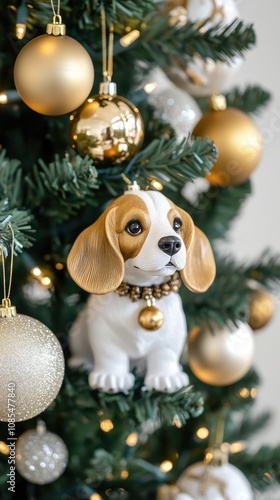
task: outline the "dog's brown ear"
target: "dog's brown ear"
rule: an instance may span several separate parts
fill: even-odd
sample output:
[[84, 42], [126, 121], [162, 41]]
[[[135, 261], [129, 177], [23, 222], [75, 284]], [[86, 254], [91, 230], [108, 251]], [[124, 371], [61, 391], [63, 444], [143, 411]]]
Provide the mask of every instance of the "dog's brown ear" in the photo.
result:
[[182, 235], [187, 251], [186, 264], [184, 268], [180, 273], [183, 282], [187, 288], [196, 293], [201, 293], [207, 290], [214, 280], [216, 272], [216, 266], [211, 246], [209, 240], [203, 232], [193, 224], [191, 217], [184, 211], [178, 207], [177, 207], [183, 222], [182, 231]]
[[97, 294], [106, 294], [116, 289], [120, 284], [124, 275], [124, 261], [119, 248], [118, 239], [115, 229], [115, 218], [116, 208], [108, 209], [96, 220], [96, 222], [87, 228], [78, 236], [71, 249], [67, 259], [67, 265], [69, 273], [72, 278], [81, 288], [90, 293]]

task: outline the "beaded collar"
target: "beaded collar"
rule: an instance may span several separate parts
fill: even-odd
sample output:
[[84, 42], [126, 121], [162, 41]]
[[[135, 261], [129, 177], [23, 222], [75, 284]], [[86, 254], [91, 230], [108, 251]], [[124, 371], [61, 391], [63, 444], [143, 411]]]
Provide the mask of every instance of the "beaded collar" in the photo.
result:
[[159, 299], [170, 294], [172, 292], [178, 293], [181, 285], [181, 281], [178, 272], [175, 272], [168, 281], [163, 283], [159, 285], [146, 286], [142, 287], [128, 284], [123, 281], [115, 291], [117, 293], [121, 296], [129, 296], [133, 303], [141, 299], [147, 300], [152, 298]]

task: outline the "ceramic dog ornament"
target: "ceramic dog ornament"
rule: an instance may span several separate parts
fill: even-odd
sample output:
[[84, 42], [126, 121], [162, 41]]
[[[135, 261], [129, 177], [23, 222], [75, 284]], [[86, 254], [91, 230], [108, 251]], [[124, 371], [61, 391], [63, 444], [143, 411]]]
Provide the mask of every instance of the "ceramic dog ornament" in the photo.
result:
[[185, 286], [194, 292], [205, 292], [215, 278], [215, 262], [210, 244], [204, 233], [195, 226], [190, 216], [160, 192], [138, 190], [134, 188], [113, 201], [96, 221], [78, 236], [69, 254], [67, 262], [70, 275], [79, 286], [91, 294], [84, 308], [70, 331], [71, 366], [83, 366], [90, 369], [89, 380], [90, 387], [109, 392], [126, 391], [134, 385], [134, 377], [130, 370], [135, 365], [145, 367], [145, 385], [156, 390], [171, 392], [189, 384], [188, 376], [183, 372], [179, 361], [186, 337], [186, 321], [178, 292], [180, 285], [180, 277]]

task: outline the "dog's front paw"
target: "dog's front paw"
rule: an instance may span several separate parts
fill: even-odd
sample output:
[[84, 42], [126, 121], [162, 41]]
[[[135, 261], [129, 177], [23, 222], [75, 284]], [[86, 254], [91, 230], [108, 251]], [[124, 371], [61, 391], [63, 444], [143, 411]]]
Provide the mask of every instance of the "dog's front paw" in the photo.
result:
[[102, 372], [91, 371], [89, 375], [89, 386], [95, 389], [99, 389], [105, 392], [110, 392], [115, 393], [129, 390], [134, 384], [135, 379], [133, 373], [127, 373], [118, 375], [114, 374], [110, 374]]
[[147, 375], [144, 382], [149, 389], [153, 389], [164, 392], [173, 392], [185, 386], [189, 385], [189, 378], [187, 374], [181, 371], [180, 371], [173, 375], [159, 375], [155, 374], [151, 375]]

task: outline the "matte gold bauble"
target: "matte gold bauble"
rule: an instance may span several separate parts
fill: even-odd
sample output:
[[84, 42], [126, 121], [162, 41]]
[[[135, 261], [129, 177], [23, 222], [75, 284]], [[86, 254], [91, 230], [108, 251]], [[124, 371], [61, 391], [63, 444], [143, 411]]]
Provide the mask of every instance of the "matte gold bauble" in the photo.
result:
[[29, 316], [19, 314], [14, 317], [6, 317], [0, 318], [0, 377], [1, 381], [0, 402], [0, 421], [6, 422], [13, 417], [16, 422], [33, 418], [45, 410], [55, 399], [60, 389], [64, 374], [64, 358], [61, 346], [54, 334], [41, 322]]
[[253, 330], [257, 330], [262, 328], [272, 319], [275, 309], [275, 303], [274, 299], [268, 292], [261, 290], [255, 290], [252, 294], [250, 298], [249, 305], [249, 318], [248, 322], [250, 326]]
[[253, 333], [249, 325], [238, 321], [238, 326], [231, 329], [225, 327], [221, 329], [216, 326], [214, 328], [214, 332], [211, 332], [207, 326], [196, 327], [191, 330], [188, 336], [188, 359], [190, 367], [192, 371], [198, 379], [210, 385], [217, 386], [225, 386], [234, 383], [242, 378], [248, 371], [252, 364], [254, 351], [254, 340]]
[[89, 54], [79, 42], [66, 35], [58, 36], [45, 34], [31, 40], [20, 52], [16, 60], [14, 70], [14, 80], [17, 91], [25, 104], [35, 111], [45, 115], [62, 115], [72, 111], [82, 104], [89, 94], [92, 88], [94, 79], [94, 68]]
[[155, 331], [159, 329], [162, 325], [163, 323], [163, 315], [161, 311], [157, 308], [155, 306], [151, 305], [144, 308], [140, 313], [138, 319], [139, 323], [142, 327], [143, 328], [150, 331]]
[[83, 156], [88, 155], [99, 165], [114, 164], [118, 164], [128, 160], [135, 155], [142, 145], [144, 134], [144, 128], [142, 118], [137, 108], [130, 102], [123, 97], [115, 94], [111, 95], [101, 93], [90, 98], [75, 112], [70, 117], [70, 139], [73, 148], [77, 149], [78, 153]]
[[234, 108], [229, 108], [222, 110], [212, 110], [205, 113], [196, 126], [193, 131], [193, 137], [207, 137], [215, 142], [218, 150], [218, 158], [207, 178], [213, 185], [224, 186], [234, 186], [245, 182], [256, 167], [260, 159], [262, 150], [262, 141], [260, 133], [251, 119], [246, 114], [239, 110]]

